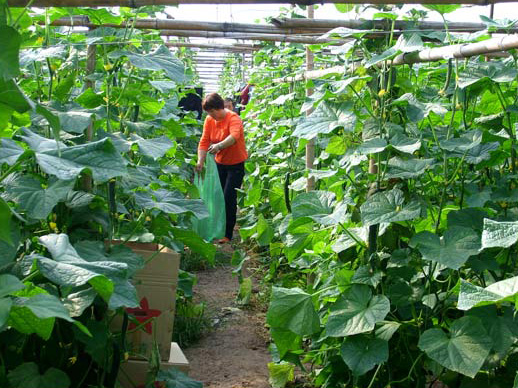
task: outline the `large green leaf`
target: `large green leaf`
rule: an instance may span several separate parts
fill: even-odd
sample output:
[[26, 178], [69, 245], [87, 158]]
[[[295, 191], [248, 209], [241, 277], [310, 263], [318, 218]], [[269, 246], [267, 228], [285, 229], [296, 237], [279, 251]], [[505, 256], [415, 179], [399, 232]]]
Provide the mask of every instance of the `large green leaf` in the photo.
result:
[[359, 146], [356, 150], [359, 154], [365, 155], [369, 155], [378, 153], [382, 152], [387, 148], [388, 144], [386, 140], [381, 138], [376, 137], [366, 141]]
[[463, 155], [468, 151], [476, 147], [481, 144], [482, 140], [482, 133], [478, 130], [472, 130], [474, 131], [467, 132], [463, 134], [459, 137], [440, 140], [440, 147], [445, 150], [453, 152], [453, 156], [459, 157]]
[[112, 178], [125, 175], [127, 171], [125, 162], [117, 151], [108, 139], [104, 139], [98, 141], [76, 146], [62, 148], [59, 153], [58, 150], [52, 150], [36, 153], [36, 158], [38, 163], [44, 172], [56, 176], [60, 179], [65, 180], [75, 179], [79, 175], [85, 170], [91, 172], [95, 181], [99, 183], [104, 182]]
[[9, 298], [0, 298], [0, 330], [2, 329], [8, 320], [10, 313], [10, 312], [12, 305], [12, 300]]
[[41, 293], [34, 296], [26, 298], [27, 297], [15, 297], [13, 301], [13, 307], [15, 306], [29, 309], [36, 316], [41, 319], [52, 318], [60, 318], [70, 322], [75, 322], [69, 315], [68, 311], [60, 300], [55, 296]]
[[[464, 159], [467, 163], [473, 164], [477, 164], [483, 162], [481, 161], [487, 160], [491, 158], [491, 152], [496, 150], [500, 148], [499, 143], [495, 142], [489, 143], [479, 144], [468, 150], [465, 154]], [[461, 158], [464, 154], [459, 154], [457, 156]]]
[[37, 364], [33, 362], [29, 363], [24, 363], [18, 366], [9, 372], [7, 376], [10, 384], [10, 388], [69, 388], [71, 383], [69, 378], [66, 373], [59, 369], [53, 368], [49, 368], [41, 375]]
[[457, 308], [461, 310], [468, 310], [474, 307], [495, 304], [500, 302], [507, 301], [515, 303], [518, 302], [516, 295], [518, 294], [518, 276], [510, 278], [494, 283], [485, 288], [474, 285], [461, 279], [461, 283]]
[[390, 310], [390, 301], [385, 295], [378, 295], [372, 296], [372, 291], [368, 286], [355, 284], [332, 306], [328, 321], [326, 327], [326, 332], [329, 336], [336, 337], [341, 337], [368, 332], [374, 329], [376, 323], [383, 321], [383, 320]]
[[460, 74], [458, 84], [459, 88], [464, 88], [473, 84], [481, 80], [488, 79], [494, 82], [501, 83], [512, 82], [517, 76], [518, 72], [515, 66], [496, 61], [492, 61], [488, 62], [483, 62], [469, 63], [466, 69]]
[[275, 231], [268, 221], [266, 220], [262, 214], [260, 214], [257, 221], [256, 226], [256, 232], [255, 237], [259, 246], [267, 246], [271, 243], [274, 236]]
[[119, 58], [123, 56], [127, 56], [131, 64], [136, 67], [148, 70], [164, 70], [167, 76], [172, 80], [179, 83], [183, 82], [185, 79], [185, 69], [182, 61], [173, 56], [169, 49], [164, 46], [160, 46], [154, 53], [148, 54], [143, 54], [127, 51], [114, 51], [108, 55], [112, 58]]
[[63, 234], [53, 234], [40, 237], [40, 241], [50, 252], [54, 260], [50, 260], [42, 257], [36, 257], [41, 272], [48, 278], [58, 284], [74, 286], [79, 286], [88, 282], [105, 300], [109, 300], [114, 288], [112, 281], [121, 283], [123, 288], [125, 287], [122, 281], [128, 278], [128, 266], [126, 263], [113, 261], [96, 261], [90, 262], [81, 258], [73, 246], [69, 243], [68, 236]]
[[393, 157], [388, 162], [388, 166], [386, 176], [388, 178], [396, 178], [409, 179], [416, 178], [424, 174], [427, 170], [433, 166], [434, 159], [409, 159], [405, 160], [398, 157]]
[[269, 383], [272, 388], [285, 388], [287, 383], [295, 380], [294, 375], [295, 365], [285, 362], [281, 363], [268, 362], [269, 379]]
[[206, 242], [193, 231], [187, 229], [183, 229], [171, 226], [170, 230], [175, 239], [176, 240], [180, 241], [187, 246], [193, 251], [201, 255], [206, 258], [209, 262], [213, 264], [216, 252], [216, 247], [212, 244]]
[[10, 241], [12, 242], [7, 242], [1, 239], [0, 240], [0, 268], [13, 262], [16, 258], [19, 245], [21, 237], [20, 235], [21, 231], [21, 227], [18, 223], [11, 220], [10, 235]]
[[0, 78], [6, 81], [16, 77], [19, 73], [19, 52], [22, 39], [21, 34], [14, 28], [6, 25], [0, 26], [0, 35], [2, 38], [0, 41]]
[[424, 103], [418, 100], [414, 94], [407, 93], [392, 102], [395, 105], [401, 105], [406, 106], [406, 113], [409, 120], [413, 122], [417, 122], [428, 116], [432, 112], [440, 116], [444, 116], [448, 110], [441, 105], [436, 103]]
[[491, 338], [493, 342], [493, 349], [502, 359], [506, 356], [516, 339], [516, 319], [511, 308], [505, 308], [504, 314], [498, 311], [497, 306], [485, 306], [487, 307], [475, 308], [468, 312], [467, 315], [477, 317], [482, 323]]
[[1, 298], [19, 290], [23, 289], [25, 286], [16, 276], [8, 274], [0, 274], [0, 298]]
[[126, 308], [135, 308], [139, 307], [139, 300], [135, 286], [129, 280], [122, 278], [117, 278], [112, 280], [113, 284], [113, 291], [111, 295], [108, 303], [108, 307], [112, 310], [116, 310], [121, 307]]
[[162, 93], [166, 94], [173, 90], [176, 90], [178, 86], [177, 83], [171, 81], [159, 80], [149, 80], [149, 82], [153, 87], [157, 89]]
[[398, 54], [402, 53], [394, 47], [390, 47], [382, 53], [373, 55], [366, 63], [365, 66], [367, 68], [371, 67], [376, 64], [385, 61], [394, 57]]
[[207, 218], [209, 215], [207, 208], [202, 200], [187, 199], [179, 198], [173, 193], [168, 190], [162, 189], [150, 192], [136, 192], [135, 197], [136, 203], [144, 209], [152, 209], [152, 208], [160, 210], [166, 213], [179, 214], [190, 212], [199, 219]]
[[46, 59], [55, 58], [66, 59], [67, 51], [66, 46], [51, 46], [53, 47], [48, 47], [32, 49], [24, 49], [20, 54], [20, 63], [22, 67], [28, 67], [33, 65], [33, 62], [42, 62], [48, 60]]
[[366, 373], [377, 365], [387, 361], [389, 355], [388, 342], [378, 338], [373, 338], [360, 335], [358, 336], [348, 337], [342, 345], [340, 351], [342, 358], [354, 375], [360, 376]]
[[81, 241], [73, 245], [81, 259], [91, 262], [104, 261], [109, 261], [123, 263], [128, 266], [128, 275], [131, 276], [144, 266], [144, 262], [141, 256], [137, 254], [130, 248], [122, 244], [113, 245], [110, 249], [108, 254], [105, 250], [105, 246], [102, 241]]
[[465, 263], [470, 256], [478, 254], [480, 247], [480, 237], [473, 229], [459, 226], [453, 226], [446, 231], [442, 237], [428, 231], [421, 232], [412, 237], [410, 242], [410, 246], [418, 249], [425, 260], [430, 260], [441, 264], [452, 269], [458, 269]]
[[51, 128], [55, 139], [58, 145], [58, 151], [59, 149], [60, 141], [61, 123], [57, 111], [47, 106], [38, 103], [36, 107], [36, 113], [37, 113], [45, 118], [48, 124]]
[[65, 307], [68, 311], [71, 317], [76, 317], [81, 315], [87, 308], [91, 306], [95, 299], [97, 295], [96, 291], [92, 288], [88, 288], [83, 290], [69, 294], [63, 299], [63, 303]]
[[17, 162], [20, 157], [24, 152], [24, 149], [21, 147], [14, 141], [10, 139], [0, 139], [0, 165], [7, 163], [8, 165], [12, 165]]
[[291, 351], [295, 351], [301, 349], [302, 341], [302, 337], [288, 330], [286, 330], [271, 328], [270, 332], [272, 339], [276, 346], [279, 353], [280, 358], [283, 359], [286, 354]]
[[38, 259], [38, 268], [42, 274], [45, 277], [54, 283], [63, 286], [79, 286], [90, 283], [95, 290], [106, 300], [110, 299], [114, 287], [111, 281], [104, 275], [79, 266], [79, 262], [70, 263], [51, 260], [40, 256]]
[[267, 315], [267, 322], [272, 328], [288, 330], [301, 336], [310, 335], [318, 331], [320, 327], [320, 321], [313, 304], [311, 295], [298, 288], [294, 288], [290, 289], [278, 287], [273, 287], [271, 300]]
[[404, 193], [398, 189], [393, 189], [393, 190], [377, 193], [368, 198], [360, 207], [361, 213], [362, 221], [365, 226], [388, 222], [394, 222], [414, 219], [420, 216], [422, 210], [420, 202], [412, 201], [404, 206]]
[[60, 123], [61, 129], [67, 132], [72, 133], [82, 134], [87, 127], [92, 123], [92, 113], [87, 112], [78, 110], [70, 110], [66, 112], [58, 112], [57, 114]]
[[41, 244], [44, 245], [51, 254], [53, 259], [57, 261], [66, 262], [73, 262], [84, 261], [78, 254], [74, 247], [70, 244], [68, 236], [65, 234], [51, 234], [39, 238]]
[[12, 213], [10, 208], [3, 198], [0, 197], [0, 240], [5, 242], [12, 246], [14, 245], [11, 236], [11, 221]]
[[103, 95], [102, 93], [95, 93], [90, 87], [80, 95], [74, 100], [83, 107], [87, 109], [93, 109], [98, 107], [104, 104]]
[[33, 108], [34, 104], [21, 90], [14, 80], [5, 81], [0, 77], [0, 103], [4, 104], [16, 110], [17, 112], [22, 113], [27, 111]]
[[366, 243], [368, 239], [368, 227], [363, 227], [359, 228], [347, 228], [347, 233], [339, 235], [337, 239], [332, 246], [332, 250], [337, 253], [338, 253], [356, 245], [359, 243]]
[[49, 139], [38, 134], [26, 128], [22, 128], [24, 135], [20, 137], [27, 143], [32, 150], [36, 152], [42, 152], [60, 149], [67, 147], [64, 143], [56, 141], [55, 139]]
[[478, 233], [482, 233], [484, 220], [487, 216], [487, 212], [480, 210], [471, 208], [459, 209], [461, 210], [450, 211], [447, 216], [447, 221], [448, 227], [456, 226], [460, 226], [474, 229]]
[[173, 142], [166, 136], [162, 136], [158, 138], [150, 139], [145, 139], [137, 135], [133, 134], [131, 137], [134, 143], [138, 145], [139, 149], [142, 154], [150, 157], [155, 160], [164, 156], [169, 149], [173, 146]]
[[[27, 307], [13, 304], [9, 317], [8, 324], [18, 331], [25, 334], [31, 334], [35, 333], [45, 340], [50, 338], [54, 326], [55, 318], [51, 317], [44, 319], [40, 318]], [[46, 291], [38, 287], [31, 285], [15, 293], [16, 295], [22, 298], [22, 302], [29, 297], [32, 297], [41, 294], [46, 294]]]
[[292, 201], [292, 212], [293, 218], [310, 217], [317, 215], [329, 215], [333, 210], [332, 206], [336, 196], [334, 193], [325, 191], [310, 191], [312, 192], [298, 194]]
[[424, 7], [428, 9], [437, 11], [438, 12], [442, 15], [448, 13], [450, 13], [462, 7], [461, 6], [460, 4], [425, 4]]
[[496, 247], [507, 248], [513, 246], [518, 240], [518, 222], [500, 222], [489, 219], [484, 219], [484, 223], [482, 235], [482, 249]]
[[479, 319], [472, 317], [463, 317], [453, 322], [449, 331], [449, 335], [439, 328], [430, 329], [424, 332], [420, 337], [418, 345], [428, 356], [441, 365], [451, 370], [455, 371], [473, 378], [477, 374], [489, 353], [492, 346], [492, 341]]
[[291, 136], [307, 139], [311, 139], [315, 137], [319, 134], [328, 134], [336, 128], [341, 127], [350, 132], [354, 130], [356, 121], [356, 116], [353, 111], [351, 103], [340, 103], [322, 102], [308, 117], [301, 119]]
[[417, 33], [405, 33], [400, 35], [394, 47], [396, 49], [402, 52], [406, 53], [410, 52], [419, 51], [424, 48], [423, 42], [421, 38], [421, 34]]
[[162, 369], [158, 372], [157, 377], [157, 381], [161, 381], [165, 382], [167, 388], [201, 388], [204, 386], [201, 382], [194, 380], [190, 378], [182, 372], [174, 368], [169, 368], [167, 369]]
[[398, 133], [389, 139], [389, 143], [393, 148], [400, 152], [412, 154], [421, 148], [421, 141], [418, 139], [408, 137], [400, 133]]
[[59, 202], [65, 199], [74, 186], [75, 180], [65, 181], [59, 180], [49, 185], [48, 188], [42, 188], [41, 183], [37, 180], [28, 176], [21, 175], [10, 181], [7, 192], [10, 199], [18, 203], [21, 209], [25, 210], [30, 218], [39, 219], [45, 219], [56, 205]]

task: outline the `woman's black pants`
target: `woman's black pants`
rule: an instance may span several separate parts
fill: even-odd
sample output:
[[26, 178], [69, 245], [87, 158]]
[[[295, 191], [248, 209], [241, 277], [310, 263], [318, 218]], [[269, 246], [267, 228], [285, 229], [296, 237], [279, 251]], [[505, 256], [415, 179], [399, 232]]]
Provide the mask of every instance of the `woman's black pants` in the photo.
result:
[[232, 165], [225, 165], [217, 163], [218, 172], [224, 195], [226, 214], [226, 228], [225, 237], [232, 239], [233, 231], [236, 222], [237, 204], [237, 193], [236, 189], [240, 188], [242, 184], [245, 172], [244, 167], [244, 162]]

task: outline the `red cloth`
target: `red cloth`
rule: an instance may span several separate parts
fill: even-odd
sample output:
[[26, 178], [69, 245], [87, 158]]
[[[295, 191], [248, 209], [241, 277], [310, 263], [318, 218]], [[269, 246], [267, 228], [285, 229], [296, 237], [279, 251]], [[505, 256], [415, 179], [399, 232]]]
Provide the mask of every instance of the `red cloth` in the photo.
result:
[[234, 112], [225, 109], [226, 114], [222, 121], [217, 121], [210, 116], [206, 116], [202, 136], [199, 143], [198, 149], [207, 151], [210, 145], [218, 143], [224, 140], [230, 135], [237, 141], [234, 144], [218, 152], [215, 157], [215, 161], [220, 164], [229, 165], [237, 164], [246, 160], [248, 156], [245, 144], [243, 124], [241, 118]]
[[241, 105], [245, 105], [249, 102], [250, 96], [250, 84], [245, 85], [247, 86], [241, 91], [240, 99], [241, 97]]

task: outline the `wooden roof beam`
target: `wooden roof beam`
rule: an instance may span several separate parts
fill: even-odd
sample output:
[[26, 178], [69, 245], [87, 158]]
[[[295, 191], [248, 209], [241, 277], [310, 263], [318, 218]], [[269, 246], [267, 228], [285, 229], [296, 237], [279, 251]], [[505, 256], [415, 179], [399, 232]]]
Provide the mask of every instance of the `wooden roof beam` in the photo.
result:
[[[31, 2], [30, 0], [7, 0], [8, 5], [12, 7], [24, 7], [29, 4], [33, 7], [78, 7], [82, 6], [95, 7], [117, 7], [115, 6], [136, 8], [144, 6], [162, 5], [167, 6], [172, 6], [180, 4], [278, 4], [280, 0], [87, 0], [35, 0]], [[369, 3], [374, 4], [451, 4], [453, 0], [370, 0]], [[512, 2], [515, 0], [455, 0], [455, 4], [465, 4], [486, 5], [491, 4]], [[285, 1], [284, 4], [294, 4], [307, 5], [329, 3], [343, 3], [344, 0], [299, 0], [295, 1]], [[363, 4], [366, 0], [347, 0], [348, 3], [357, 4]]]

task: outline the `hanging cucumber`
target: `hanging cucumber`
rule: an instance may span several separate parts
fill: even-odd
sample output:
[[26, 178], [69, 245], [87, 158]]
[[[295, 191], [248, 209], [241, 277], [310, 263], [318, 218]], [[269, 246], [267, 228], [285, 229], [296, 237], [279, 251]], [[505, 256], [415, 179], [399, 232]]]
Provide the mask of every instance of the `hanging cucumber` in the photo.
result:
[[291, 207], [289, 193], [290, 176], [290, 172], [287, 172], [285, 176], [284, 187], [284, 196], [286, 207], [289, 213], [291, 213]]

